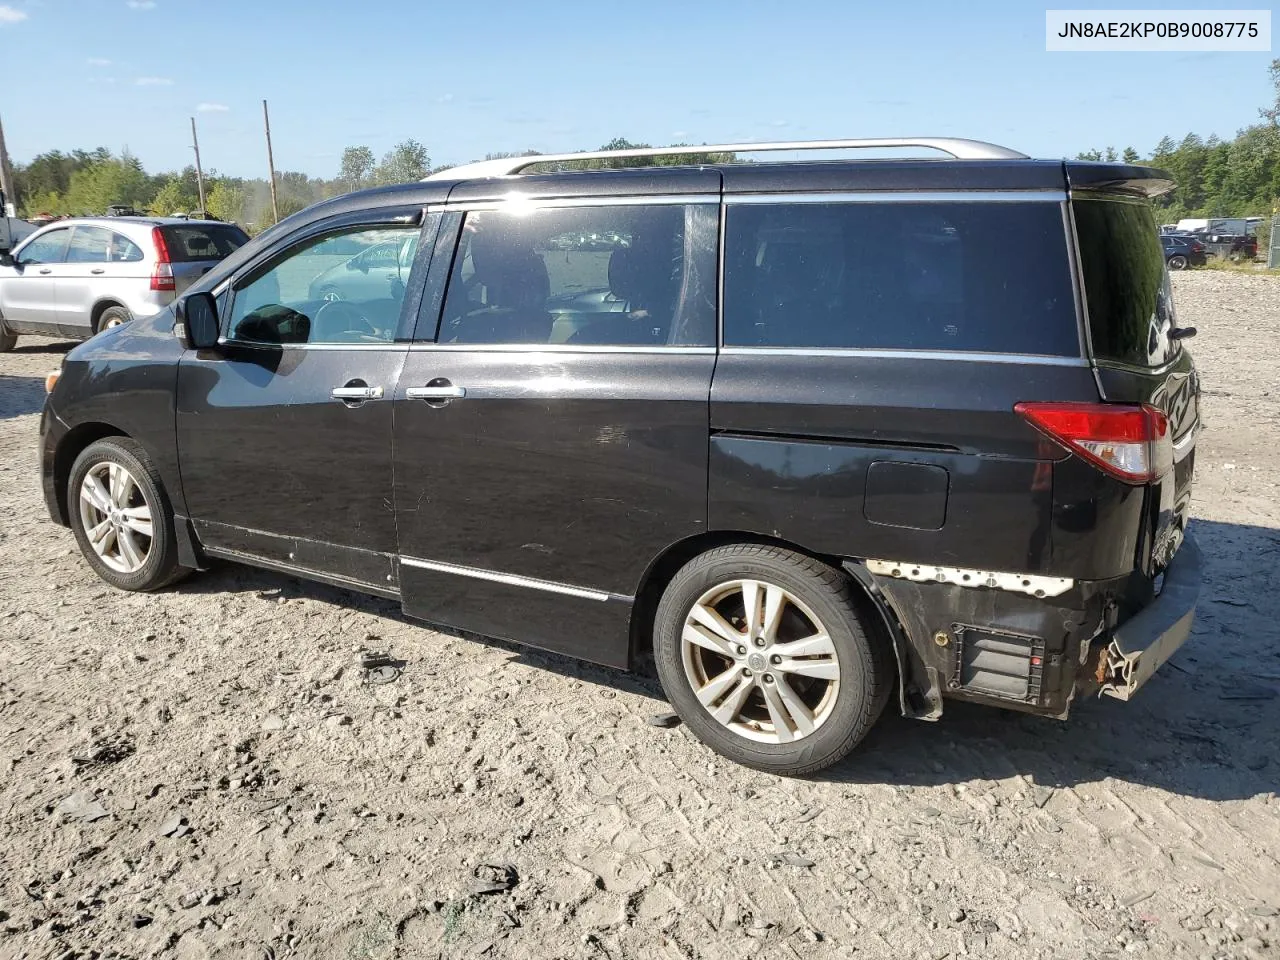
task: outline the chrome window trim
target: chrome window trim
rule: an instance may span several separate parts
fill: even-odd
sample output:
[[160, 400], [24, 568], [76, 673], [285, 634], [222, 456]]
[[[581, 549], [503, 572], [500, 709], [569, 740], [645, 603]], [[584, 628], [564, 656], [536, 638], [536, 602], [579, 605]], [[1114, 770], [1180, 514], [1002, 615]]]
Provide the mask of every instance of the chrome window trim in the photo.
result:
[[721, 355], [731, 356], [861, 357], [876, 359], [898, 359], [943, 360], [982, 363], [996, 363], [1087, 368], [1091, 364], [1082, 356], [1066, 356], [965, 351], [877, 349], [871, 348], [821, 348], [728, 346], [721, 349]]
[[217, 342], [218, 346], [234, 346], [244, 348], [275, 350], [333, 350], [386, 351], [391, 350], [406, 351], [409, 346], [407, 341], [388, 341], [384, 343], [328, 343], [286, 343], [280, 344], [248, 341], [224, 337], [220, 337]]
[[579, 354], [602, 354], [713, 355], [718, 351], [714, 346], [613, 345], [514, 343], [497, 344], [491, 343], [437, 343], [429, 341], [416, 341], [410, 345], [411, 352], [496, 352]]
[[604, 591], [484, 569], [416, 558], [401, 555], [399, 559], [400, 565], [504, 584], [602, 602], [612, 599], [631, 602], [634, 598], [621, 596]]
[[1017, 191], [995, 190], [914, 191], [804, 192], [725, 194], [724, 204], [863, 203], [1016, 202], [1065, 202], [1067, 195], [1063, 189]]
[[1077, 309], [1077, 318], [1082, 354], [1089, 362], [1100, 397], [1105, 396], [1094, 358], [1087, 295], [1074, 208], [1070, 201], [1072, 195], [1069, 191], [1063, 205], [1064, 226], [1066, 230], [1068, 254], [1072, 272], [1071, 278]]
[[483, 200], [460, 200], [428, 205], [425, 209], [428, 214], [435, 212], [460, 212], [507, 211], [515, 209], [548, 209], [577, 207], [672, 205], [718, 204], [722, 201], [718, 194], [652, 195], [551, 197], [531, 196], [513, 191], [499, 199]]

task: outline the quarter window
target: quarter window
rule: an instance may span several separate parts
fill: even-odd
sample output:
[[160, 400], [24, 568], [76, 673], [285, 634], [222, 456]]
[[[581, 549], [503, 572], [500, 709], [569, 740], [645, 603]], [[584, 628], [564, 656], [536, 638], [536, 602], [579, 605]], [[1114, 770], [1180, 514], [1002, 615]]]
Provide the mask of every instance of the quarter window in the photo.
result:
[[351, 231], [307, 241], [266, 270], [251, 276], [247, 283], [237, 285], [231, 305], [229, 335], [234, 340], [277, 344], [389, 342], [393, 340], [418, 238], [417, 228], [397, 227]]
[[72, 231], [66, 228], [61, 228], [42, 235], [34, 239], [23, 248], [18, 259], [22, 264], [48, 264], [64, 262], [68, 242]]
[[1049, 202], [856, 202], [731, 204], [726, 215], [724, 334], [726, 344], [770, 347], [972, 351], [1079, 356], [1080, 346], [1061, 207]]
[[110, 262], [136, 262], [144, 259], [143, 251], [138, 245], [122, 235], [117, 233], [111, 233], [111, 244], [108, 254]]
[[465, 215], [445, 298], [438, 339], [440, 343], [479, 344], [487, 343], [589, 345], [713, 345], [715, 324], [715, 273], [716, 206], [654, 204], [472, 212]]

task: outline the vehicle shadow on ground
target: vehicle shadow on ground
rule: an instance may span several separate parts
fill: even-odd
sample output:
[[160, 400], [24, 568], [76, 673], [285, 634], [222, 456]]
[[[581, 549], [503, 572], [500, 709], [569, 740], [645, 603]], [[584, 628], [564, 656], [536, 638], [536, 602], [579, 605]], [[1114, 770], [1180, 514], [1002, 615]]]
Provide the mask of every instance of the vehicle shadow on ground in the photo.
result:
[[28, 355], [41, 354], [65, 354], [78, 345], [80, 341], [73, 340], [32, 343], [19, 339], [18, 343], [11, 352], [15, 354], [24, 354]]
[[43, 407], [45, 396], [44, 378], [13, 376], [0, 374], [0, 420], [14, 418], [39, 412]]
[[[891, 707], [860, 747], [845, 761], [813, 778], [832, 782], [937, 785], [1022, 775], [1041, 786], [1062, 787], [1114, 778], [1187, 796], [1213, 800], [1243, 799], [1280, 789], [1280, 745], [1273, 733], [1280, 725], [1280, 651], [1275, 624], [1280, 620], [1280, 598], [1269, 578], [1280, 557], [1280, 530], [1196, 520], [1193, 529], [1206, 556], [1206, 578], [1192, 638], [1129, 703], [1090, 698], [1075, 703], [1068, 722], [950, 701], [940, 723], [903, 720]], [[178, 589], [207, 593], [260, 591], [270, 596], [304, 597], [346, 606], [402, 623], [420, 624], [400, 613], [399, 602], [353, 594], [328, 586], [225, 563]], [[655, 713], [668, 710], [649, 662], [630, 674], [505, 642], [433, 626], [446, 635], [478, 641], [507, 652], [520, 661], [576, 679], [651, 698]], [[644, 727], [636, 735], [668, 736], [668, 732]]]

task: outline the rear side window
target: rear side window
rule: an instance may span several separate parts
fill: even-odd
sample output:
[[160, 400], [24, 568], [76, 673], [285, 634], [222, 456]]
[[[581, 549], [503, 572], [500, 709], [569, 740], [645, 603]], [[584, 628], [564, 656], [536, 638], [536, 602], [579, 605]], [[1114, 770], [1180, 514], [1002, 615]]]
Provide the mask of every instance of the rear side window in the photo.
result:
[[175, 262], [185, 262], [223, 259], [248, 241], [247, 235], [235, 225], [191, 225], [167, 226], [161, 228], [171, 260]]
[[942, 350], [1080, 356], [1080, 347], [1063, 222], [1059, 204], [1048, 202], [963, 202], [745, 203], [728, 206], [725, 257], [724, 336], [726, 345], [807, 348]]
[[[1088, 309], [1092, 347], [1095, 358], [1139, 366], [1160, 366], [1175, 356], [1180, 348], [1167, 334], [1173, 324], [1172, 302], [1165, 265], [1165, 255], [1150, 206], [1143, 202], [1076, 198], [1073, 207]], [[1186, 242], [1172, 237], [1174, 249]]]
[[440, 343], [477, 344], [483, 343], [660, 346], [713, 346], [715, 333], [715, 250], [717, 208], [714, 204], [627, 205], [468, 212], [465, 217], [446, 293], [438, 338]]

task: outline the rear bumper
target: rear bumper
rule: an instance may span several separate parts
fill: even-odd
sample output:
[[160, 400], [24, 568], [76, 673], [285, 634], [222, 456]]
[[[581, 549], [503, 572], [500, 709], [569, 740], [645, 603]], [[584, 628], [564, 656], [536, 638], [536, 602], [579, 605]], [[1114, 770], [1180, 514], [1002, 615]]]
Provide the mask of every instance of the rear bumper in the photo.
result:
[[1203, 576], [1203, 556], [1193, 536], [1189, 532], [1165, 573], [1161, 592], [1156, 599], [1095, 644], [1077, 685], [1084, 690], [1127, 700], [1177, 651], [1190, 635]]

